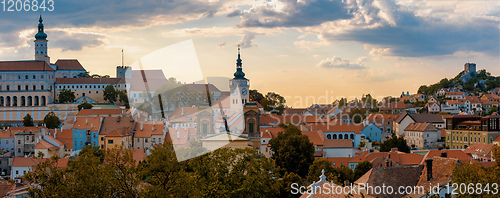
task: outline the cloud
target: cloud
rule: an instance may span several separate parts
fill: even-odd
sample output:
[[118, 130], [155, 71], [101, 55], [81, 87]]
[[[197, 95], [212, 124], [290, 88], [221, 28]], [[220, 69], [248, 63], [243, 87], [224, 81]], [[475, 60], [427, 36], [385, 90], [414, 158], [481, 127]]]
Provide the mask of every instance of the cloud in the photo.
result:
[[318, 42], [303, 40], [299, 40], [301, 41], [295, 41], [293, 44], [299, 48], [310, 50], [321, 47], [327, 46], [330, 44], [327, 42]]
[[282, 32], [282, 30], [278, 28], [274, 29], [256, 28], [248, 28], [226, 27], [221, 27], [216, 26], [208, 28], [191, 28], [177, 29], [162, 33], [162, 36], [167, 37], [215, 37], [238, 36], [242, 36], [250, 32], [256, 35], [274, 35]]
[[240, 16], [242, 13], [242, 11], [238, 9], [236, 10], [235, 10], [232, 12], [226, 15], [227, 17], [231, 17]]
[[219, 43], [216, 45], [220, 48], [224, 48], [226, 44], [226, 42], [224, 41]]
[[241, 15], [242, 19], [238, 25], [241, 27], [297, 27], [318, 25], [324, 22], [340, 19], [346, 19], [351, 17], [346, 8], [346, 5], [340, 0], [276, 0], [272, 1], [259, 1], [252, 6], [249, 10], [245, 10]]
[[316, 67], [329, 68], [337, 68], [353, 70], [359, 70], [364, 69], [367, 67], [364, 65], [360, 62], [366, 59], [366, 57], [362, 57], [358, 58], [356, 62], [352, 63], [347, 59], [338, 57], [336, 56], [332, 56], [334, 57], [324, 59], [317, 64]]
[[50, 44], [51, 48], [59, 48], [63, 51], [80, 51], [84, 47], [95, 47], [100, 46], [105, 44], [105, 35], [101, 34], [81, 32], [74, 32], [62, 30], [51, 30], [51, 37], [58, 38], [53, 40], [52, 44]]
[[249, 48], [255, 46], [256, 46], [253, 42], [253, 40], [255, 37], [254, 33], [248, 32], [247, 32], [240, 41], [239, 41], [235, 44], [238, 45], [242, 48]]

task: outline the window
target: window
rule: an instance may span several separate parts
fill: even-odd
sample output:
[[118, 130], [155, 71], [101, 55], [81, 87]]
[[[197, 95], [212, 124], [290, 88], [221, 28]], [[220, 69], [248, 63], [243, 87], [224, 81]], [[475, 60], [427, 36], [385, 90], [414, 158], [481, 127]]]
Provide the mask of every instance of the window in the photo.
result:
[[137, 142], [140, 142], [140, 139], [137, 139]]
[[10, 90], [10, 86], [8, 84], [6, 87], [7, 92], [8, 91]]
[[33, 75], [33, 79], [36, 79], [36, 75]]
[[41, 90], [44, 90], [44, 85], [41, 85]]
[[30, 88], [29, 87], [28, 85], [25, 85], [25, 89], [26, 91]]
[[108, 140], [108, 144], [113, 144], [113, 140]]
[[21, 153], [21, 148], [18, 148], [18, 153]]
[[18, 75], [18, 79], [21, 79], [21, 77], [22, 76]]
[[152, 141], [153, 142], [155, 142], [156, 141], [154, 137]]
[[33, 90], [36, 90], [36, 85], [33, 85]]
[[42, 75], [41, 74], [40, 79], [44, 79], [44, 75]]
[[161, 138], [159, 138], [158, 141], [161, 142]]
[[101, 137], [101, 141], [104, 141], [104, 139], [105, 138]]
[[148, 138], [145, 138], [145, 142], [148, 143]]
[[25, 79], [28, 79], [28, 75], [25, 75]]
[[21, 140], [18, 140], [18, 144], [21, 144]]
[[19, 174], [19, 172], [20, 171], [16, 170], [16, 174]]
[[21, 89], [21, 85], [18, 85], [18, 91], [22, 90]]

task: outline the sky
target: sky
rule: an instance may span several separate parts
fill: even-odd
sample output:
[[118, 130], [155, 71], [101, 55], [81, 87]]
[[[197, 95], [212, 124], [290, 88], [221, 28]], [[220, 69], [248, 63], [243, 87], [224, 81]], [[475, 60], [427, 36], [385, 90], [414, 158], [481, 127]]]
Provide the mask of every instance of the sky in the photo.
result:
[[[233, 77], [237, 55], [237, 46], [241, 45], [241, 57], [243, 61], [243, 70], [250, 81], [250, 88], [265, 93], [272, 91], [286, 97], [288, 106], [305, 107], [315, 103], [330, 103], [340, 97], [355, 98], [368, 93], [379, 98], [386, 96], [399, 96], [402, 91], [416, 93], [420, 85], [434, 83], [443, 78], [452, 78], [462, 71], [466, 62], [475, 62], [478, 69], [485, 69], [493, 75], [500, 76], [500, 1], [492, 0], [449, 1], [425, 0], [245, 0], [238, 1], [222, 0], [150, 0], [146, 1], [116, 0], [103, 1], [95, 0], [78, 1], [70, 0], [54, 0], [54, 11], [26, 11], [14, 12], [0, 11], [0, 61], [34, 59], [34, 40], [39, 14], [43, 16], [51, 60], [77, 58], [90, 73], [115, 75], [116, 67], [122, 64], [121, 50], [124, 49], [124, 65], [132, 65], [141, 58], [162, 49], [187, 43], [193, 46], [184, 48], [191, 53], [185, 57], [172, 54], [190, 65], [199, 64], [198, 71], [186, 70], [196, 76], [211, 77]], [[167, 78], [177, 73], [164, 71]]]

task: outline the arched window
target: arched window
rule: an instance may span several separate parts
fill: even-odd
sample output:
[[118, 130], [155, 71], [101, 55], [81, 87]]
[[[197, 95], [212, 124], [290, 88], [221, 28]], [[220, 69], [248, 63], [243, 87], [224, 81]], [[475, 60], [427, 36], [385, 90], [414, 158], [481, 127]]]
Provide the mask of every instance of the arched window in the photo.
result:
[[28, 96], [27, 99], [27, 106], [33, 106], [33, 103], [32, 96]]
[[352, 133], [350, 136], [350, 139], [354, 139], [354, 135]]
[[337, 139], [337, 134], [333, 134], [333, 139]]
[[343, 139], [343, 138], [342, 134], [339, 134], [338, 139]]
[[46, 97], [45, 96], [41, 96], [41, 106], [46, 106]]
[[327, 136], [328, 139], [331, 139], [331, 135], [329, 133]]
[[11, 98], [12, 97], [8, 96], [6, 98], [6, 105], [4, 106], [11, 106]]
[[34, 98], [34, 106], [39, 106], [39, 98], [40, 97], [36, 96]]
[[26, 106], [26, 97], [25, 96], [21, 96], [21, 106]]
[[345, 134], [344, 137], [344, 139], [349, 139], [348, 134]]

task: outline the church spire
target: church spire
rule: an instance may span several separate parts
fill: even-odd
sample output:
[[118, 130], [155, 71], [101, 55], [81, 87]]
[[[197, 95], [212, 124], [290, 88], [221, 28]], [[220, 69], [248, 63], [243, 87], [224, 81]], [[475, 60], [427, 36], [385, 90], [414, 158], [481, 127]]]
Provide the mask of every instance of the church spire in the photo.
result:
[[38, 32], [35, 36], [36, 40], [46, 40], [47, 36], [44, 32], [44, 26], [42, 22], [43, 22], [42, 16], [40, 15], [38, 27]]
[[240, 47], [238, 44], [238, 57], [236, 65], [237, 70], [234, 74], [235, 79], [245, 79], [245, 74], [242, 70], [242, 62], [240, 54]]

